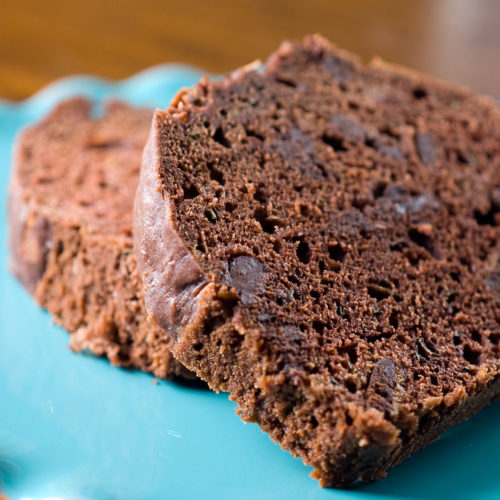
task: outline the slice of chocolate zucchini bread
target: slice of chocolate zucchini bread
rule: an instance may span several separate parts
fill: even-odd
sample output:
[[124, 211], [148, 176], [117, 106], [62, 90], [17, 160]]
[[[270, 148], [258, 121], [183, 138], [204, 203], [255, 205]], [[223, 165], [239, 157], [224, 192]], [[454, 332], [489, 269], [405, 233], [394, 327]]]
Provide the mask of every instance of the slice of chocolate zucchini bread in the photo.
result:
[[71, 345], [74, 350], [88, 349], [99, 355], [107, 356], [112, 364], [149, 371], [160, 377], [175, 375], [194, 377], [173, 358], [169, 349], [172, 340], [161, 329], [147, 321], [140, 280], [132, 247], [132, 216], [133, 200], [139, 177], [141, 155], [151, 123], [152, 110], [134, 109], [120, 102], [110, 103], [104, 117], [98, 120], [90, 118], [91, 103], [83, 99], [72, 99], [61, 104], [42, 122], [25, 131], [18, 140], [9, 201], [11, 269], [42, 307], [46, 308], [58, 323], [71, 333]]
[[216, 390], [229, 391], [245, 420], [258, 423], [273, 439], [314, 467], [313, 475], [322, 485], [349, 486], [359, 480], [372, 480], [499, 396], [500, 280], [500, 113], [493, 101], [377, 60], [366, 67], [350, 54], [336, 49], [316, 35], [298, 43], [284, 42], [260, 73], [245, 67], [216, 83], [204, 80], [191, 90], [180, 92], [167, 111], [157, 111], [145, 152], [136, 202], [135, 249], [144, 283], [146, 306], [156, 322], [174, 335], [173, 355]]

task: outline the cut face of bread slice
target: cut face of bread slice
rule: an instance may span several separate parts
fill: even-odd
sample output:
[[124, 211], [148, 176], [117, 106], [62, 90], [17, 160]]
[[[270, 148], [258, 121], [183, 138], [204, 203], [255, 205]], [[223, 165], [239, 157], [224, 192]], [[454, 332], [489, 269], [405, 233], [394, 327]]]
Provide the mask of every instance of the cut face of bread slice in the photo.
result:
[[273, 439], [314, 467], [313, 475], [324, 485], [346, 486], [382, 477], [390, 467], [438, 437], [442, 431], [471, 415], [500, 394], [499, 368], [500, 232], [500, 117], [498, 109], [489, 99], [377, 61], [368, 66], [316, 36], [299, 43], [285, 43], [269, 60], [263, 73], [241, 70], [216, 83], [205, 81], [177, 96], [169, 110], [156, 112], [145, 154], [136, 202], [135, 249], [144, 281], [146, 305], [154, 319], [174, 336], [173, 355], [217, 390], [229, 391], [245, 420], [258, 423]]
[[76, 350], [88, 349], [97, 355], [106, 355], [114, 365], [137, 368], [167, 378], [173, 375], [195, 377], [173, 359], [169, 349], [172, 340], [161, 329], [147, 321], [140, 282], [132, 247], [132, 206], [139, 175], [141, 156], [151, 122], [152, 110], [132, 108], [120, 102], [110, 103], [104, 117], [95, 120], [90, 117], [91, 103], [83, 99], [72, 99], [61, 104], [43, 121], [22, 133], [18, 141], [9, 199], [11, 269], [42, 307], [51, 313], [55, 321], [71, 333], [71, 347]]

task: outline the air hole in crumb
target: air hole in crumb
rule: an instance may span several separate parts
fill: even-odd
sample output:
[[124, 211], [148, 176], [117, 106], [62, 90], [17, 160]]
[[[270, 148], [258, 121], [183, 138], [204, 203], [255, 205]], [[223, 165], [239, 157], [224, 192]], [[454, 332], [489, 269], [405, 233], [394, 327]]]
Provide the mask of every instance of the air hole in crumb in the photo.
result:
[[390, 315], [389, 318], [389, 324], [395, 329], [397, 329], [399, 325], [398, 312], [397, 310], [393, 310]]
[[383, 196], [384, 192], [387, 187], [387, 183], [380, 181], [379, 180], [374, 187], [372, 192], [374, 199], [377, 199]]
[[311, 416], [310, 421], [312, 428], [317, 428], [318, 426], [318, 422], [316, 418], [314, 417], [316, 416]]
[[256, 190], [253, 196], [254, 199], [262, 203], [266, 203], [267, 202], [267, 198], [265, 193], [261, 186], [259, 186]]
[[310, 213], [309, 206], [301, 203], [299, 206], [300, 214], [301, 216], [305, 217], [309, 217], [310, 215]]
[[472, 340], [473, 340], [476, 342], [481, 343], [482, 339], [481, 334], [476, 330], [472, 330], [471, 335]]
[[299, 240], [299, 243], [297, 247], [296, 252], [298, 258], [301, 263], [307, 264], [310, 262], [312, 254], [308, 243], [302, 240]]
[[200, 252], [203, 253], [207, 252], [206, 251], [205, 245], [203, 241], [199, 238], [197, 241], [197, 244], [195, 245], [195, 249]]
[[275, 231], [276, 221], [270, 220], [268, 216], [267, 211], [263, 208], [257, 208], [254, 213], [254, 217], [261, 226], [263, 231], [269, 234], [273, 234]]
[[347, 355], [351, 364], [355, 364], [358, 358], [357, 353], [356, 345], [354, 344], [348, 344], [350, 345], [339, 347], [338, 350], [339, 354], [342, 355]]
[[328, 252], [331, 259], [336, 261], [339, 262], [343, 262], [343, 261], [347, 254], [347, 252], [343, 246], [339, 243], [328, 244]]
[[192, 199], [196, 198], [199, 194], [199, 192], [195, 185], [191, 185], [189, 186], [183, 186], [184, 198], [185, 199]]
[[431, 384], [435, 386], [439, 385], [438, 384], [438, 380], [436, 376], [435, 375], [431, 375], [430, 378]]
[[457, 158], [458, 162], [464, 165], [470, 164], [469, 163], [468, 158], [466, 157], [462, 151], [456, 151]]
[[481, 213], [480, 211], [476, 210], [474, 212], [474, 217], [479, 225], [485, 225], [496, 226], [497, 224], [496, 218], [496, 214], [500, 212], [499, 208], [495, 206], [492, 206], [489, 211], [485, 213]]
[[278, 240], [277, 240], [273, 242], [273, 249], [275, 253], [280, 254], [282, 250], [282, 243]]
[[436, 247], [433, 240], [430, 236], [419, 231], [415, 229], [410, 229], [409, 233], [409, 238], [416, 244], [421, 247], [425, 249], [435, 258], [440, 259], [441, 255], [439, 251]]
[[353, 381], [349, 379], [344, 381], [344, 384], [346, 388], [349, 392], [354, 394], [357, 390], [357, 387], [354, 381]]
[[463, 356], [466, 361], [471, 364], [475, 365], [479, 365], [480, 363], [480, 357], [481, 353], [478, 351], [474, 349], [468, 344], [465, 344], [463, 350]]
[[347, 411], [345, 414], [345, 419], [346, 425], [350, 425], [349, 426], [353, 424], [353, 419]]
[[198, 352], [202, 350], [203, 346], [203, 344], [201, 343], [196, 343], [195, 345], [194, 343], [193, 349]]
[[313, 299], [318, 300], [320, 296], [320, 294], [319, 292], [315, 290], [311, 290], [310, 293], [310, 295]]
[[231, 143], [230, 142], [225, 135], [221, 127], [218, 127], [212, 137], [214, 141], [215, 141], [221, 145], [226, 148], [230, 148], [231, 147]]
[[376, 335], [374, 335], [367, 336], [366, 339], [369, 343], [374, 343], [383, 339], [390, 339], [392, 336], [392, 334], [386, 331], [383, 332]]
[[498, 335], [494, 334], [490, 334], [488, 337], [489, 341], [494, 345], [498, 345], [499, 337]]
[[453, 336], [453, 344], [457, 346], [461, 344], [462, 342], [460, 334], [456, 333]]
[[229, 212], [233, 212], [236, 209], [237, 205], [235, 202], [230, 201], [226, 201], [225, 206], [225, 210]]
[[356, 208], [362, 212], [363, 212], [366, 206], [369, 205], [370, 201], [370, 200], [361, 197], [357, 197], [352, 201], [352, 205]]
[[366, 138], [364, 142], [365, 145], [370, 148], [375, 149], [376, 149], [376, 144], [377, 146], [375, 139], [371, 138]]
[[294, 88], [297, 86], [296, 82], [290, 79], [291, 78], [286, 78], [282, 76], [278, 77], [276, 79], [277, 82], [289, 87]]
[[426, 98], [428, 95], [427, 91], [425, 88], [421, 87], [416, 87], [413, 91], [413, 97], [414, 95], [415, 99], [420, 100]]
[[321, 334], [324, 330], [325, 326], [323, 322], [319, 321], [316, 320], [315, 322], [314, 320], [312, 325], [314, 330], [319, 333]]
[[343, 138], [336, 136], [328, 135], [324, 134], [321, 136], [321, 140], [328, 146], [331, 147], [334, 151], [339, 152], [343, 152], [348, 151], [347, 147], [345, 146]]
[[318, 163], [314, 165], [320, 170], [321, 174], [324, 178], [328, 178], [328, 173], [325, 167], [321, 164]]
[[63, 242], [61, 241], [59, 241], [56, 246], [55, 253], [57, 256], [61, 255], [64, 251], [64, 249], [65, 247]]
[[219, 170], [210, 163], [208, 163], [207, 166], [209, 170], [211, 179], [222, 185], [226, 184], [225, 183], [224, 177], [221, 171]]
[[247, 132], [247, 136], [256, 138], [257, 139], [261, 141], [264, 141], [265, 138], [264, 135], [260, 134], [257, 132], [253, 130], [248, 130], [247, 128], [246, 134]]

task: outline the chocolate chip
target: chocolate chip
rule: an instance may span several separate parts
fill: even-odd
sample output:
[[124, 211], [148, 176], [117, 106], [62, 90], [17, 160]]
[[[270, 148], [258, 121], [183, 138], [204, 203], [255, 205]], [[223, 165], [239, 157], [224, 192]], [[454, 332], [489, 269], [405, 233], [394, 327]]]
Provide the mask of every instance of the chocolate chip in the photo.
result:
[[240, 255], [230, 259], [229, 264], [229, 285], [235, 288], [241, 294], [242, 302], [245, 303], [251, 302], [253, 296], [262, 285], [266, 278], [266, 274], [263, 263], [259, 260], [251, 256], [245, 255]]
[[370, 130], [357, 121], [344, 115], [333, 115], [328, 128], [334, 129], [330, 131], [339, 134], [344, 138], [352, 142], [361, 141], [368, 137], [370, 135]]
[[284, 337], [290, 341], [298, 341], [302, 339], [303, 335], [301, 331], [298, 327], [291, 325], [284, 325], [282, 329], [282, 330]]
[[384, 144], [379, 142], [376, 142], [375, 147], [376, 150], [382, 154], [393, 158], [397, 160], [401, 160], [405, 157], [404, 156], [403, 152], [397, 146]]
[[325, 70], [335, 79], [340, 83], [344, 84], [351, 78], [353, 71], [352, 65], [346, 61], [335, 55], [327, 52], [322, 54], [323, 61], [322, 65]]
[[389, 402], [392, 402], [395, 378], [395, 366], [393, 360], [389, 358], [381, 358], [376, 364], [371, 373], [368, 388], [373, 390], [376, 393], [384, 398]]
[[407, 213], [418, 213], [426, 209], [436, 210], [440, 206], [438, 201], [433, 196], [426, 192], [416, 195], [411, 195], [405, 187], [400, 185], [390, 185], [383, 191], [383, 196], [386, 197], [395, 203], [394, 208], [399, 215], [404, 215]]
[[433, 138], [429, 134], [421, 133], [417, 133], [415, 139], [415, 144], [418, 155], [421, 161], [425, 164], [432, 164], [436, 161], [438, 156], [435, 144]]
[[286, 137], [275, 140], [265, 144], [264, 149], [266, 153], [274, 154], [277, 151], [289, 165], [303, 174], [313, 179], [323, 181], [325, 177], [325, 171], [316, 164], [314, 153], [314, 145], [309, 139], [308, 134], [297, 127], [293, 127], [287, 133]]
[[427, 194], [423, 194], [412, 198], [405, 204], [407, 210], [412, 213], [417, 213], [428, 207], [432, 209], [437, 209], [439, 206], [439, 202], [434, 198]]
[[399, 201], [408, 195], [408, 191], [404, 186], [395, 184], [391, 184], [385, 188], [383, 192], [383, 196], [387, 197], [392, 200], [395, 201]]

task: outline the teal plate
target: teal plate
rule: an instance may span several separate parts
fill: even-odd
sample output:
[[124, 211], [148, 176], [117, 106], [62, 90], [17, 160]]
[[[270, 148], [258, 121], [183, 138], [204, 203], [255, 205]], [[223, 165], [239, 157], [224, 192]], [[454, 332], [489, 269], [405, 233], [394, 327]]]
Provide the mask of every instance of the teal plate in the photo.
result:
[[[244, 424], [235, 414], [235, 406], [226, 395], [162, 381], [155, 385], [153, 376], [114, 368], [105, 360], [72, 353], [67, 347], [68, 337], [32, 300], [7, 270], [6, 216], [4, 208], [0, 214], [1, 245], [0, 261], [0, 490], [10, 499], [60, 497], [75, 499], [253, 499], [392, 499], [407, 498], [500, 499], [500, 435], [498, 428], [500, 405], [493, 405], [467, 422], [445, 433], [440, 440], [392, 470], [386, 479], [348, 491], [322, 489], [309, 475], [311, 469], [272, 442], [256, 425]], [[89, 77], [75, 77], [58, 81], [22, 103], [0, 102], [0, 199], [5, 208], [13, 141], [20, 128], [41, 118], [57, 102], [71, 95], [87, 95], [97, 100], [112, 97], [123, 99], [133, 104], [165, 107], [178, 88], [194, 84], [202, 74], [186, 66], [159, 66], [116, 84]]]

